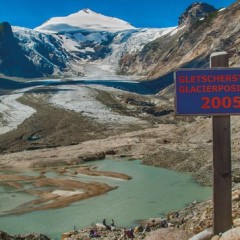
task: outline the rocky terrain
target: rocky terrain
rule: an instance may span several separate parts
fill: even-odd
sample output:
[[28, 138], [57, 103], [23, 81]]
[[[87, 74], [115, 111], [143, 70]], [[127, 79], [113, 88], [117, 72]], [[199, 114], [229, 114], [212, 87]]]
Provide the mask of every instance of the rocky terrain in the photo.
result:
[[7, 232], [0, 231], [0, 239], [3, 240], [50, 240], [50, 238], [48, 238], [48, 237], [41, 234], [38, 234], [34, 233], [30, 234], [16, 235], [12, 236], [6, 233]]

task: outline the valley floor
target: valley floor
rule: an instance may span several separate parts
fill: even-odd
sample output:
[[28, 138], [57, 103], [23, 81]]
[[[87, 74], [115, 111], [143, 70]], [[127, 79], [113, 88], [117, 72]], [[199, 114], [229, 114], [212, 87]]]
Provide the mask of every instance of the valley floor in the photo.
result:
[[[212, 150], [211, 117], [174, 117], [173, 99], [161, 94], [157, 96], [141, 95], [110, 88], [97, 86], [84, 86], [68, 85], [63, 87], [40, 87], [12, 93], [8, 95], [2, 95], [0, 101], [1, 108], [0, 117], [1, 121], [0, 132], [0, 165], [1, 169], [18, 168], [40, 168], [43, 172], [50, 167], [56, 168], [73, 166], [88, 161], [105, 158], [109, 156], [118, 158], [125, 157], [129, 159], [139, 159], [144, 164], [171, 169], [178, 171], [191, 172], [196, 181], [202, 184], [211, 185], [212, 173]], [[236, 180], [240, 175], [240, 164], [239, 160], [240, 148], [240, 122], [238, 116], [232, 116], [232, 154], [233, 176]], [[111, 189], [103, 187], [103, 192], [93, 193], [100, 194]], [[49, 201], [49, 196], [43, 196]], [[76, 198], [75, 194], [69, 198]]]

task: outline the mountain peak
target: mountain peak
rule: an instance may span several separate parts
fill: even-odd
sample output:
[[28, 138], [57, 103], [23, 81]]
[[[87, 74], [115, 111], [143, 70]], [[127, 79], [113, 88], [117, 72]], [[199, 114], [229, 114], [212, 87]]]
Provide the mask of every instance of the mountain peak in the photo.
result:
[[13, 35], [12, 34], [12, 30], [11, 25], [7, 22], [3, 22], [1, 23], [0, 24], [0, 39], [5, 36]]
[[84, 12], [88, 14], [94, 13], [96, 12], [94, 12], [90, 9], [89, 8], [85, 8], [85, 9], [80, 10], [80, 12]]
[[215, 7], [207, 3], [199, 2], [194, 2], [189, 6], [179, 18], [179, 25], [184, 24], [192, 23], [198, 20], [207, 16], [208, 14], [217, 10]]
[[53, 33], [64, 32], [68, 32], [80, 30], [102, 31], [111, 32], [116, 32], [125, 30], [130, 29], [136, 29], [132, 25], [127, 22], [117, 18], [105, 16], [101, 14], [95, 12], [90, 9], [86, 8], [65, 17], [56, 17], [52, 18], [40, 26], [34, 29], [43, 32], [49, 32]]

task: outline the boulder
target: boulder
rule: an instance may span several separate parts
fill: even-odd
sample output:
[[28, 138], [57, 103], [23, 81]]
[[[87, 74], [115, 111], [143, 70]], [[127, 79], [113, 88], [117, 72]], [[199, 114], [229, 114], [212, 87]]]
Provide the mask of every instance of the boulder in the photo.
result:
[[232, 192], [232, 200], [235, 201], [239, 201], [240, 199], [240, 190], [239, 189]]
[[211, 240], [219, 240], [220, 238], [220, 236], [216, 235], [212, 237]]
[[188, 240], [211, 240], [212, 236], [213, 236], [212, 229], [208, 228], [210, 229], [207, 229], [201, 232], [196, 235], [195, 235]]
[[4, 232], [0, 230], [0, 239], [3, 240], [13, 240], [13, 237], [12, 237], [5, 232]]
[[240, 238], [240, 227], [236, 227], [238, 228], [234, 228], [227, 231], [223, 233], [219, 240], [239, 240]]
[[73, 231], [68, 231], [70, 232], [66, 232], [62, 234], [61, 240], [64, 240], [72, 236], [74, 233]]
[[233, 221], [233, 226], [236, 227], [240, 227], [240, 218], [238, 218]]

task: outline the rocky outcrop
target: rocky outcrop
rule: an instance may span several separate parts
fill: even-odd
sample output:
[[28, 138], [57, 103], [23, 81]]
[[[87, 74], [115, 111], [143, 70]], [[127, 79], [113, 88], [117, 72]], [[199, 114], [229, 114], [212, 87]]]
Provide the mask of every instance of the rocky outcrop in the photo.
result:
[[198, 20], [206, 17], [211, 13], [217, 11], [217, 9], [211, 5], [210, 5], [206, 3], [197, 2], [192, 4], [191, 4], [179, 18], [178, 24], [180, 25], [191, 24]]
[[32, 233], [29, 234], [17, 235], [16, 234], [13, 238], [13, 240], [49, 240], [51, 239], [46, 236], [42, 234]]
[[10, 24], [6, 22], [4, 22], [0, 24], [0, 72], [5, 75], [11, 76], [32, 77], [39, 77], [43, 75], [37, 71], [31, 61], [24, 55], [22, 50], [18, 44], [18, 40], [14, 37]]
[[0, 239], [3, 240], [13, 240], [13, 237], [7, 234], [6, 232], [0, 231]]
[[222, 234], [221, 238], [220, 236], [219, 239], [220, 240], [236, 240], [240, 239], [240, 227], [232, 229], [231, 229]]

